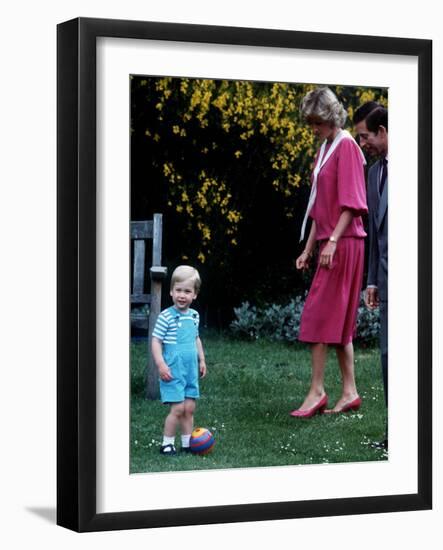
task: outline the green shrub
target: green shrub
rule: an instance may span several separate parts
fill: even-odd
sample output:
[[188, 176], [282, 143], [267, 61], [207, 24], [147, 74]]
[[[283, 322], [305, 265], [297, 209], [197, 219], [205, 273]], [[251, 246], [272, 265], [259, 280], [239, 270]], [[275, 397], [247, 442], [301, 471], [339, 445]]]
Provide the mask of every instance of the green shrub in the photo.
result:
[[[247, 302], [242, 303], [240, 307], [234, 309], [235, 318], [230, 325], [231, 332], [238, 337], [250, 340], [256, 340], [262, 338], [275, 341], [297, 342], [300, 325], [300, 320], [306, 296], [293, 298], [287, 305], [268, 304], [263, 307], [258, 307]], [[357, 327], [357, 343], [366, 346], [372, 346], [377, 344], [379, 328], [379, 315], [378, 310], [372, 311], [368, 310], [364, 304], [362, 293], [360, 306], [358, 310]]]
[[357, 324], [357, 335], [356, 342], [365, 346], [373, 346], [378, 344], [379, 331], [380, 327], [379, 313], [379, 309], [374, 310], [370, 310], [364, 305], [363, 293], [362, 295], [360, 305], [358, 309]]
[[231, 330], [236, 336], [253, 340], [263, 338], [275, 341], [286, 341], [293, 342], [297, 341], [297, 337], [299, 330], [301, 314], [304, 302], [304, 297], [298, 297], [293, 299], [286, 305], [270, 304], [260, 308], [250, 305], [249, 302], [244, 302], [239, 308], [234, 308], [235, 317], [230, 326]]

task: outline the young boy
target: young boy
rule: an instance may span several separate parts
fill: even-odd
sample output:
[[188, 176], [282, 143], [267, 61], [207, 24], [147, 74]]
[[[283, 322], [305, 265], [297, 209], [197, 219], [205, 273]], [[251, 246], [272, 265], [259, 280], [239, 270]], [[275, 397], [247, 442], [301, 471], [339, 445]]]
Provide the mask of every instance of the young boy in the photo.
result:
[[199, 316], [198, 312], [190, 308], [200, 289], [201, 283], [199, 273], [195, 268], [188, 266], [178, 266], [171, 276], [170, 294], [174, 305], [166, 309], [159, 314], [153, 333], [152, 342], [152, 352], [155, 363], [158, 368], [160, 380], [160, 392], [163, 403], [170, 405], [169, 413], [165, 420], [163, 441], [159, 452], [164, 455], [176, 455], [175, 436], [178, 425], [181, 430], [181, 451], [189, 452], [190, 439], [193, 428], [193, 417], [195, 409], [195, 401], [199, 396], [199, 376], [204, 377], [207, 371], [202, 343], [199, 337]]

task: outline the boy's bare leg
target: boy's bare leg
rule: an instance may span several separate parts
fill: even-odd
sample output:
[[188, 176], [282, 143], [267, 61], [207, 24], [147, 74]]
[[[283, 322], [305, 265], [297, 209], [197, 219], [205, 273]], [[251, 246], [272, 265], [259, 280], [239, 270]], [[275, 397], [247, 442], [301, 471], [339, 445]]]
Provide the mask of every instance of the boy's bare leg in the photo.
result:
[[188, 435], [192, 433], [194, 420], [194, 413], [196, 406], [195, 399], [186, 398], [184, 402], [184, 412], [180, 420], [181, 433], [184, 435]]
[[174, 403], [170, 406], [170, 410], [168, 415], [165, 420], [164, 427], [164, 435], [168, 437], [175, 437], [178, 424], [181, 424], [184, 415], [185, 409], [185, 402], [180, 402], [178, 403]]

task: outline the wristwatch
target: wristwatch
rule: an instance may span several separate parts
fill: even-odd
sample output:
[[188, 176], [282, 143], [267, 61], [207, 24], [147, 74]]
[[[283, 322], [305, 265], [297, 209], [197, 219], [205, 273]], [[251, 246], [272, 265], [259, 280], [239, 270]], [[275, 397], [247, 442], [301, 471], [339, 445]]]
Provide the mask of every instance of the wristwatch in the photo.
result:
[[336, 244], [337, 244], [337, 240], [334, 236], [330, 236], [328, 240], [331, 242], [335, 243]]

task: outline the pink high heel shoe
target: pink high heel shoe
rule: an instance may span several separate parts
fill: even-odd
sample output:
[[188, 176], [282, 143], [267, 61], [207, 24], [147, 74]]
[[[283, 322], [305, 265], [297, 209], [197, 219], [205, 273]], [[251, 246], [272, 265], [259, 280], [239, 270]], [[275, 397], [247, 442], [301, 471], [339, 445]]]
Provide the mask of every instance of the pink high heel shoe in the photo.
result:
[[324, 411], [325, 414], [337, 414], [352, 411], [354, 412], [359, 410], [362, 403], [362, 400], [358, 395], [355, 399], [350, 402], [349, 402], [344, 405], [338, 410], [329, 409]]
[[319, 401], [319, 402], [309, 409], [305, 410], [296, 409], [290, 412], [291, 416], [299, 418], [310, 418], [316, 414], [317, 412], [322, 413], [325, 409], [327, 405], [328, 401], [328, 396], [325, 394]]

